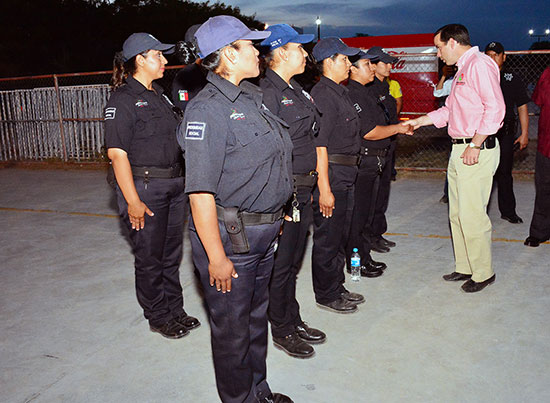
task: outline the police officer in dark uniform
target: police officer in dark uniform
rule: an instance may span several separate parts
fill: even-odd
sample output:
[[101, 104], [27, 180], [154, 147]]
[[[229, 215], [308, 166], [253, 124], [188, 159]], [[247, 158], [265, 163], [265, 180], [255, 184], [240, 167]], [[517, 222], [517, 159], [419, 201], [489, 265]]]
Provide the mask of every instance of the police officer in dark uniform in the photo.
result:
[[360, 117], [361, 128], [360, 133], [364, 135], [361, 144], [361, 158], [357, 180], [355, 184], [355, 204], [351, 227], [350, 236], [346, 250], [348, 272], [351, 272], [350, 261], [353, 248], [358, 248], [362, 263], [361, 275], [368, 277], [379, 277], [387, 266], [383, 263], [374, 261], [370, 255], [370, 244], [363, 234], [365, 227], [372, 228], [374, 216], [374, 207], [380, 192], [378, 183], [387, 159], [390, 148], [391, 141], [389, 137], [399, 133], [412, 133], [411, 128], [399, 124], [387, 125], [385, 116], [382, 109], [365, 85], [374, 81], [375, 72], [371, 60], [377, 61], [377, 57], [361, 51], [359, 55], [351, 57], [353, 62], [347, 87], [349, 91], [349, 95]]
[[354, 200], [354, 187], [359, 159], [360, 143], [360, 124], [357, 112], [348, 95], [348, 89], [339, 84], [348, 78], [351, 65], [348, 56], [356, 55], [360, 49], [347, 47], [338, 37], [328, 37], [319, 41], [312, 51], [322, 73], [321, 80], [312, 88], [312, 95], [321, 114], [320, 131], [315, 141], [317, 153], [318, 186], [314, 192], [313, 201], [314, 230], [312, 258], [313, 283], [316, 301], [319, 307], [338, 313], [352, 313], [357, 311], [357, 304], [364, 302], [364, 296], [350, 292], [344, 288], [345, 247], [348, 239]]
[[[503, 125], [497, 133], [500, 147], [500, 161], [495, 175], [498, 191], [498, 204], [502, 219], [514, 224], [524, 222], [516, 213], [516, 201], [513, 189], [512, 169], [513, 165], [514, 149], [524, 149], [528, 143], [528, 136], [529, 118], [527, 104], [531, 100], [527, 93], [525, 84], [518, 74], [503, 67], [506, 57], [503, 45], [498, 42], [490, 42], [485, 49], [485, 53], [497, 63], [501, 72], [500, 83], [506, 107], [506, 112]], [[518, 118], [515, 111], [517, 107], [521, 129], [521, 135], [516, 139]]]
[[175, 105], [184, 112], [189, 101], [201, 91], [207, 83], [205, 70], [200, 65], [200, 59], [189, 58], [186, 42], [190, 43], [194, 42], [194, 35], [201, 24], [197, 24], [190, 27], [186, 32], [184, 37], [185, 41], [176, 43], [175, 48], [175, 56], [183, 63], [184, 59], [188, 64], [175, 75], [172, 85], [172, 99]]
[[287, 205], [282, 234], [279, 239], [269, 293], [270, 300], [268, 311], [274, 345], [292, 356], [302, 358], [311, 357], [315, 352], [311, 344], [323, 343], [327, 337], [324, 333], [305, 324], [300, 316], [299, 305], [296, 299], [296, 286], [297, 274], [301, 265], [307, 238], [307, 233], [312, 221], [311, 195], [317, 179], [316, 164], [316, 153], [314, 139], [318, 132], [320, 116], [312, 98], [292, 77], [304, 72], [307, 54], [301, 45], [313, 41], [314, 35], [299, 35], [293, 28], [286, 24], [276, 24], [266, 29], [272, 34], [260, 44], [268, 52], [265, 58], [268, 65], [265, 75], [260, 82], [264, 95], [264, 103], [272, 113], [283, 119], [289, 126], [289, 133], [293, 143], [293, 196], [291, 202]]
[[[371, 227], [367, 226], [364, 230], [364, 234], [369, 240], [371, 250], [381, 253], [389, 252], [391, 247], [395, 247], [396, 243], [383, 237], [387, 229], [386, 213], [389, 201], [391, 178], [391, 163], [396, 145], [395, 136], [390, 138], [390, 145], [379, 177], [378, 194], [375, 205], [374, 215]], [[372, 56], [376, 57], [374, 62], [375, 68], [375, 77], [372, 83], [368, 84], [367, 87], [385, 116], [386, 125], [394, 125], [398, 123], [397, 108], [396, 100], [390, 94], [389, 89], [389, 85], [386, 79], [390, 73], [392, 64], [398, 59], [384, 52], [382, 48], [376, 46], [369, 49], [367, 53]]]
[[190, 103], [186, 110], [184, 124], [179, 127], [178, 140], [184, 150], [186, 162], [186, 191], [189, 195], [192, 215], [189, 228], [194, 262], [199, 272], [210, 316], [213, 358], [219, 396], [223, 402], [292, 402], [289, 397], [279, 394], [272, 394], [266, 380], [268, 286], [273, 266], [274, 248], [282, 222], [283, 208], [292, 195], [292, 144], [283, 120], [274, 115], [263, 105], [261, 89], [244, 80], [259, 75], [258, 52], [251, 41], [269, 37], [269, 32], [252, 31], [236, 18], [229, 16], [215, 16], [204, 23], [195, 33], [198, 55], [208, 72], [208, 84]]
[[113, 83], [115, 90], [109, 100], [105, 112], [105, 140], [116, 178], [119, 210], [123, 224], [129, 229], [129, 234], [135, 257], [135, 270], [137, 298], [150, 325], [150, 329], [168, 338], [181, 338], [200, 324], [198, 320], [187, 315], [183, 308], [183, 298], [179, 275], [179, 266], [182, 258], [184, 213], [187, 200], [184, 190], [181, 155], [176, 138], [176, 129], [180, 117], [172, 110], [173, 106], [159, 85], [153, 82], [163, 76], [166, 60], [161, 52], [172, 53], [175, 45], [163, 44], [151, 35], [144, 33], [134, 33], [124, 42], [123, 51], [115, 56]]

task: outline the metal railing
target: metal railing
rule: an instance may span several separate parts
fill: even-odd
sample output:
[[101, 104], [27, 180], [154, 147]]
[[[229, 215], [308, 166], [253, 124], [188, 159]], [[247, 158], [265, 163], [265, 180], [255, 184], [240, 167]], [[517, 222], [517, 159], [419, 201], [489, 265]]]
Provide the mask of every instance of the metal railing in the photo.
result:
[[[34, 160], [95, 161], [104, 159], [103, 109], [109, 97], [110, 70], [101, 72], [66, 74], [0, 79], [0, 161]], [[437, 59], [435, 54], [399, 54], [399, 69], [392, 70], [396, 79], [402, 83], [404, 107], [401, 117], [405, 118], [425, 113], [438, 106], [432, 93], [433, 85], [437, 80]], [[431, 170], [445, 169], [447, 165], [450, 143], [445, 129], [426, 127], [418, 130], [413, 137], [400, 136], [397, 151], [397, 167], [410, 169]], [[550, 63], [550, 51], [524, 51], [520, 52], [507, 52], [506, 66], [522, 76], [531, 94], [541, 73]], [[530, 102], [529, 147], [515, 154], [514, 171], [533, 172], [536, 147], [538, 117], [539, 109]], [[183, 66], [168, 66], [160, 83], [169, 95], [175, 73]]]

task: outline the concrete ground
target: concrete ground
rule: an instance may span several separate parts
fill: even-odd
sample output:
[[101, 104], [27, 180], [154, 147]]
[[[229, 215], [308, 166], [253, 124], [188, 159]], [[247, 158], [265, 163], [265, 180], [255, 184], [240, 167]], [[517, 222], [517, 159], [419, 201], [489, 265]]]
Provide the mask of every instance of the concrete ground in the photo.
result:
[[[533, 180], [515, 181], [518, 213], [526, 222], [515, 226], [501, 219], [495, 201], [490, 210], [494, 233], [494, 264], [497, 282], [480, 293], [469, 295], [460, 291], [460, 284], [443, 282], [441, 275], [453, 271], [453, 258], [447, 218], [447, 206], [438, 202], [442, 194], [443, 177], [399, 175], [392, 187], [388, 238], [398, 243], [390, 253], [373, 255], [389, 265], [384, 276], [347, 285], [350, 290], [363, 293], [367, 300], [354, 315], [340, 315], [317, 309], [313, 299], [310, 264], [311, 241], [298, 281], [298, 295], [304, 320], [328, 333], [327, 343], [315, 347], [317, 355], [307, 360], [295, 360], [268, 344], [268, 380], [273, 390], [287, 393], [297, 402], [550, 402], [550, 308], [549, 243], [530, 249], [522, 244], [528, 233], [534, 198]], [[218, 402], [211, 356], [209, 325], [192, 266], [187, 237], [181, 275], [187, 312], [201, 319], [203, 325], [181, 340], [169, 340], [150, 332], [135, 298], [132, 251], [121, 232], [112, 194], [101, 171], [28, 170], [0, 169], [0, 389], [1, 402]]]

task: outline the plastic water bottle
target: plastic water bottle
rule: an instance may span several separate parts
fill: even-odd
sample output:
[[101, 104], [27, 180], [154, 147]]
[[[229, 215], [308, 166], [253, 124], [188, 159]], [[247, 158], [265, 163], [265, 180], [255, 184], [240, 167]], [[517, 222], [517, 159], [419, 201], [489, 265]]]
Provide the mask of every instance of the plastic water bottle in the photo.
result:
[[354, 282], [359, 282], [361, 278], [360, 267], [361, 269], [361, 259], [357, 248], [354, 248], [351, 257], [351, 281]]

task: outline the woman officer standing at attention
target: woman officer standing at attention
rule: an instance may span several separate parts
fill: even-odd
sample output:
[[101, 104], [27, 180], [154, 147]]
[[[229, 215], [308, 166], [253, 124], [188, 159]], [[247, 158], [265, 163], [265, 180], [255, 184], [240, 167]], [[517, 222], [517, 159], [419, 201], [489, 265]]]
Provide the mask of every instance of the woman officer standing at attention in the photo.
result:
[[337, 37], [328, 37], [320, 40], [313, 49], [313, 55], [317, 62], [322, 73], [321, 80], [312, 88], [312, 94], [321, 113], [320, 131], [315, 141], [317, 153], [318, 186], [314, 192], [313, 203], [314, 234], [313, 238], [312, 265], [313, 282], [316, 301], [319, 307], [336, 313], [352, 313], [357, 311], [357, 304], [364, 302], [364, 297], [360, 294], [349, 292], [344, 286], [345, 248], [349, 235], [354, 202], [354, 186], [358, 169], [360, 145], [360, 124], [358, 114], [349, 96], [349, 89], [339, 84], [348, 78], [351, 66], [348, 56], [353, 56], [359, 54], [359, 49], [348, 47]]
[[183, 298], [179, 275], [179, 267], [182, 257], [184, 212], [187, 198], [184, 192], [181, 157], [176, 138], [176, 129], [180, 118], [172, 111], [173, 105], [163, 93], [162, 88], [152, 81], [163, 77], [166, 60], [162, 52], [172, 53], [175, 45], [163, 44], [148, 33], [134, 33], [123, 43], [123, 51], [115, 56], [113, 77], [112, 82], [114, 90], [105, 110], [105, 141], [116, 178], [119, 211], [123, 224], [128, 227], [131, 243], [135, 257], [135, 273], [137, 298], [150, 325], [150, 329], [168, 338], [179, 338], [188, 334], [189, 330], [200, 325], [198, 320], [187, 315], [183, 308]]
[[[211, 18], [196, 31], [195, 37], [202, 66], [208, 70], [206, 87], [187, 105], [184, 122], [178, 132], [178, 140], [184, 151], [186, 160], [186, 191], [189, 195], [192, 217], [189, 227], [194, 262], [199, 272], [210, 317], [212, 348], [218, 393], [223, 402], [292, 402], [289, 397], [279, 394], [272, 394], [266, 380], [268, 286], [273, 266], [274, 245], [281, 226], [282, 208], [292, 195], [292, 144], [284, 123], [263, 105], [261, 89], [243, 79], [259, 76], [258, 52], [251, 41], [265, 39], [271, 33], [252, 31], [236, 18], [222, 15]], [[194, 57], [193, 44], [189, 44], [190, 58]]]
[[311, 357], [315, 352], [311, 345], [325, 342], [326, 335], [317, 329], [309, 328], [301, 319], [296, 294], [296, 277], [301, 264], [307, 237], [307, 232], [312, 221], [311, 195], [317, 179], [316, 164], [316, 153], [314, 138], [317, 134], [320, 117], [313, 100], [292, 77], [305, 71], [307, 53], [301, 45], [313, 41], [314, 35], [299, 35], [293, 28], [286, 24], [271, 25], [267, 30], [272, 34], [259, 45], [269, 48], [266, 60], [268, 66], [265, 77], [259, 82], [264, 94], [264, 103], [269, 110], [287, 122], [294, 147], [293, 152], [293, 166], [294, 192], [290, 206], [287, 210], [282, 234], [279, 240], [269, 291], [269, 306], [268, 311], [274, 344], [291, 356], [302, 358]]

